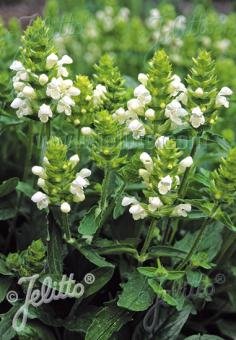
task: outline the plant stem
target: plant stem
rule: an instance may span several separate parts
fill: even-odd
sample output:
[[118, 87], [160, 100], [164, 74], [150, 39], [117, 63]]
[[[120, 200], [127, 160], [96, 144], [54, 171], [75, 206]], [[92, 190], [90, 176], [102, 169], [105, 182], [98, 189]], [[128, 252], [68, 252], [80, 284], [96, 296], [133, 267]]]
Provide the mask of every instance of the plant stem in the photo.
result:
[[63, 228], [65, 233], [64, 236], [67, 242], [70, 243], [72, 240], [70, 229], [68, 218], [68, 214], [64, 213], [61, 214], [62, 218], [62, 222]]
[[153, 238], [156, 226], [156, 221], [154, 220], [153, 219], [149, 227], [148, 232], [145, 239], [143, 246], [140, 253], [140, 260], [142, 263], [145, 258], [146, 253], [148, 249]]
[[186, 256], [182, 264], [180, 264], [177, 268], [177, 270], [179, 270], [183, 269], [188, 262], [191, 258], [198, 246], [201, 240], [207, 226], [209, 221], [209, 218], [205, 220], [200, 229], [198, 233], [190, 250]]
[[216, 211], [218, 206], [216, 205], [215, 205], [212, 210], [212, 212], [210, 216], [204, 221], [198, 233], [197, 234], [192, 246], [190, 250], [181, 264], [177, 267], [177, 270], [181, 270], [182, 269], [186, 266], [188, 262], [191, 258], [194, 253], [197, 249], [208, 224], [213, 216], [214, 216], [215, 211]]
[[[190, 172], [190, 167], [188, 167], [185, 171], [181, 182], [178, 191], [178, 198], [184, 198], [185, 196], [187, 187], [188, 179]], [[198, 139], [195, 135], [195, 137], [193, 137], [193, 142], [190, 154], [190, 155], [193, 159], [196, 153], [198, 143]], [[167, 222], [167, 224], [165, 232], [162, 243], [165, 244], [169, 235], [170, 235], [170, 227], [171, 218], [169, 218]], [[176, 231], [177, 233], [178, 227], [179, 219], [177, 219], [177, 224], [175, 224], [175, 233], [172, 232], [171, 236], [170, 236], [173, 241]]]
[[27, 147], [25, 161], [24, 168], [23, 179], [21, 180], [25, 181], [27, 179], [29, 172], [30, 164], [32, 156], [33, 144], [33, 121], [31, 120], [29, 120], [28, 133], [27, 143]]

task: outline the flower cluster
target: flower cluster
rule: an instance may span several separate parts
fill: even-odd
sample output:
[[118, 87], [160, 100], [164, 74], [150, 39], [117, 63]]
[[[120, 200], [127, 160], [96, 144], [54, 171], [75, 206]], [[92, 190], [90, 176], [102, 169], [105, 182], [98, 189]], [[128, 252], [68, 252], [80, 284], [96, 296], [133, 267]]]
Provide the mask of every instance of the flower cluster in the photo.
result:
[[130, 212], [135, 220], [144, 218], [147, 216], [180, 216], [187, 217], [187, 212], [191, 211], [191, 205], [187, 203], [176, 205], [174, 205], [177, 198], [178, 189], [181, 182], [181, 177], [184, 173], [186, 169], [192, 166], [193, 160], [191, 156], [186, 157], [180, 161], [179, 160], [181, 153], [176, 147], [176, 143], [167, 136], [159, 136], [155, 143], [155, 153], [152, 158], [147, 152], [143, 152], [140, 156], [140, 160], [144, 167], [139, 170], [139, 175], [142, 179], [145, 186], [143, 193], [148, 203], [141, 203], [134, 197], [124, 197], [122, 203], [123, 206], [131, 205]]
[[[72, 59], [66, 55], [59, 59], [55, 53], [46, 54], [49, 50], [51, 53], [51, 48], [49, 48], [49, 42], [44, 46], [42, 48], [41, 55], [37, 61], [38, 67], [36, 67], [32, 60], [32, 55], [35, 59], [35, 54], [37, 53], [35, 45], [34, 48], [28, 45], [29, 41], [39, 28], [45, 36], [48, 34], [44, 23], [41, 19], [37, 19], [26, 31], [22, 40], [23, 44], [22, 49], [24, 53], [24, 61], [20, 61], [16, 60], [11, 64], [10, 69], [16, 73], [13, 79], [13, 86], [16, 92], [17, 96], [11, 104], [11, 107], [16, 110], [16, 113], [19, 118], [26, 116], [34, 115], [36, 113], [41, 122], [46, 123], [53, 115], [54, 110], [58, 113], [65, 113], [65, 115], [71, 115], [71, 108], [76, 104], [72, 98], [72, 97], [79, 96], [80, 90], [74, 86], [72, 80], [63, 78], [68, 77], [68, 72], [65, 66], [72, 63]], [[38, 37], [38, 39], [42, 39], [45, 37]]]
[[76, 154], [71, 156], [68, 161], [66, 156], [67, 152], [67, 147], [57, 138], [55, 137], [50, 139], [47, 145], [46, 155], [43, 161], [43, 166], [33, 166], [32, 171], [34, 175], [38, 176], [38, 185], [42, 190], [35, 193], [31, 198], [33, 202], [35, 202], [40, 210], [48, 207], [48, 205], [60, 205], [60, 208], [63, 213], [69, 213], [71, 209], [70, 203], [74, 202], [78, 203], [85, 199], [84, 190], [89, 184], [87, 177], [91, 176], [91, 171], [89, 169], [85, 168], [76, 173], [76, 168], [79, 161], [79, 156]]

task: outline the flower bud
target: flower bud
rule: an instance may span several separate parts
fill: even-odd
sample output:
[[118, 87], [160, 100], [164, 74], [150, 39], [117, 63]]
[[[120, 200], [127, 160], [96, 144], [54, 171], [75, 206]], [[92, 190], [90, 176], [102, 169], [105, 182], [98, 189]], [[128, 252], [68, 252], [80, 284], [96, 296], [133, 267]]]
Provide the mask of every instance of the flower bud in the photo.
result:
[[60, 209], [62, 212], [67, 214], [68, 213], [71, 211], [71, 207], [69, 203], [65, 202], [63, 202], [60, 207]]

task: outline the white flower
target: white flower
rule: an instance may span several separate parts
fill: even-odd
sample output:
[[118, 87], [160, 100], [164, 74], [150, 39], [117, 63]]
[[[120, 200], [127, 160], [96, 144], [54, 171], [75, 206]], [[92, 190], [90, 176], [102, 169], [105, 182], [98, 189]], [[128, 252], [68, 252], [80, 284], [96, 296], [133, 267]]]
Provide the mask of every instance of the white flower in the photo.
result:
[[78, 155], [79, 154], [73, 154], [75, 155], [71, 156], [69, 160], [71, 160], [69, 161], [73, 163], [73, 165], [77, 165], [79, 163], [80, 159]]
[[30, 86], [26, 86], [24, 87], [22, 92], [24, 96], [30, 99], [36, 98], [35, 97], [36, 95], [34, 89]]
[[17, 109], [23, 106], [24, 101], [20, 98], [15, 98], [11, 104], [10, 106], [14, 109]]
[[150, 173], [153, 169], [153, 161], [149, 154], [145, 152], [144, 152], [140, 155], [140, 159], [141, 161], [144, 165], [147, 171], [148, 170]]
[[82, 135], [88, 136], [92, 135], [93, 131], [90, 127], [82, 127], [81, 130]]
[[14, 71], [24, 71], [25, 69], [23, 65], [20, 61], [15, 60], [10, 66], [10, 69]]
[[202, 88], [200, 87], [199, 87], [194, 91], [197, 96], [199, 97], [203, 96], [204, 92]]
[[53, 114], [49, 105], [43, 104], [42, 104], [39, 109], [38, 114], [38, 116], [41, 122], [45, 123], [50, 119], [48, 118], [52, 118]]
[[147, 214], [143, 207], [138, 203], [133, 205], [132, 205], [129, 210], [130, 214], [131, 213], [134, 220], [144, 219], [147, 215]]
[[155, 146], [160, 149], [162, 149], [166, 144], [169, 140], [169, 137], [164, 136], [160, 136], [160, 138], [159, 136], [155, 142]]
[[89, 169], [85, 168], [80, 171], [80, 172], [76, 174], [76, 179], [72, 182], [70, 187], [70, 191], [74, 196], [74, 201], [76, 202], [80, 202], [84, 200], [85, 198], [85, 196], [83, 190], [85, 188], [89, 185], [89, 181], [85, 178], [88, 177], [91, 175], [91, 171]]
[[49, 70], [50, 69], [57, 64], [58, 60], [58, 56], [55, 54], [53, 53], [49, 55], [46, 60], [46, 66]]
[[151, 8], [150, 13], [149, 17], [146, 20], [146, 24], [149, 29], [153, 29], [157, 28], [160, 22], [161, 17], [160, 13], [158, 9], [152, 9]]
[[155, 117], [155, 111], [152, 109], [150, 108], [146, 110], [145, 113], [145, 117], [148, 119], [153, 120]]
[[129, 212], [133, 215], [133, 219], [136, 220], [145, 218], [147, 215], [146, 211], [145, 211], [136, 199], [135, 197], [124, 197], [121, 204], [123, 205], [121, 206], [126, 206], [131, 205]]
[[88, 168], [84, 168], [82, 169], [81, 169], [79, 173], [76, 175], [82, 176], [84, 178], [89, 177], [91, 174], [91, 170], [87, 169]]
[[127, 103], [127, 106], [128, 110], [131, 114], [133, 113], [138, 114], [142, 114], [144, 109], [144, 107], [140, 100], [136, 98], [132, 98], [134, 99], [130, 99]]
[[160, 194], [164, 195], [168, 193], [171, 189], [172, 181], [172, 179], [169, 175], [167, 176], [163, 178], [162, 178], [158, 184], [158, 189]]
[[142, 85], [140, 85], [134, 89], [134, 96], [138, 98], [140, 102], [144, 105], [150, 103], [152, 99], [152, 98], [149, 91], [145, 86], [141, 84]]
[[199, 107], [196, 107], [192, 109], [191, 113], [192, 113], [190, 118], [190, 122], [191, 124], [194, 128], [198, 128], [199, 127], [205, 123], [205, 118], [203, 114], [203, 113]]
[[186, 92], [186, 88], [184, 84], [181, 82], [181, 78], [177, 75], [175, 73], [171, 79], [172, 79], [172, 80], [169, 86], [169, 91], [171, 95], [175, 97], [179, 92]]
[[67, 95], [63, 97], [58, 101], [57, 108], [58, 113], [63, 113], [63, 112], [68, 116], [72, 115], [71, 114], [71, 106], [74, 106], [75, 104], [74, 100], [69, 96], [68, 97]]
[[128, 131], [129, 129], [132, 133], [134, 139], [139, 139], [139, 138], [144, 136], [145, 134], [145, 130], [144, 126], [141, 121], [137, 120], [139, 119], [135, 119], [130, 122], [129, 121], [128, 127]]
[[100, 105], [102, 102], [106, 97], [107, 90], [105, 86], [100, 84], [98, 84], [94, 90], [93, 93], [93, 101], [95, 105]]
[[112, 115], [114, 119], [118, 119], [116, 120], [121, 124], [125, 123], [126, 119], [127, 121], [128, 115], [128, 111], [127, 111], [123, 108], [121, 107], [117, 109], [113, 115]]
[[143, 73], [139, 73], [138, 76], [138, 80], [142, 85], [146, 86], [147, 85], [148, 77], [147, 75]]
[[148, 209], [149, 211], [154, 212], [159, 208], [162, 206], [163, 206], [163, 204], [160, 199], [159, 197], [149, 197], [149, 202]]
[[39, 191], [35, 193], [31, 198], [32, 201], [37, 204], [38, 209], [41, 210], [48, 207], [49, 203], [49, 199], [47, 195]]
[[180, 204], [178, 205], [174, 208], [172, 212], [172, 216], [180, 216], [187, 217], [187, 212], [190, 212], [191, 210], [191, 205], [189, 204]]
[[215, 103], [217, 108], [218, 107], [225, 106], [223, 107], [228, 108], [229, 106], [229, 102], [226, 96], [229, 96], [233, 94], [231, 93], [233, 93], [231, 89], [227, 87], [223, 87], [219, 92], [217, 95]]
[[185, 158], [179, 163], [179, 168], [180, 172], [184, 172], [186, 168], [191, 167], [193, 163], [193, 160], [191, 156], [189, 156]]
[[60, 207], [60, 209], [62, 212], [67, 214], [68, 213], [71, 211], [71, 207], [69, 203], [65, 202], [63, 202]]
[[43, 86], [44, 85], [48, 82], [48, 76], [45, 74], [41, 74], [39, 77], [39, 84]]
[[56, 63], [59, 65], [69, 64], [73, 63], [73, 62], [72, 58], [67, 55], [65, 55]]
[[132, 204], [136, 204], [138, 202], [135, 197], [129, 197], [125, 196], [122, 200], [121, 205], [123, 206], [127, 206]]
[[61, 78], [52, 78], [51, 82], [47, 85], [46, 93], [47, 95], [48, 96], [56, 100], [59, 100], [61, 96], [61, 90], [63, 82], [63, 79]]
[[16, 112], [17, 116], [19, 117], [17, 118], [20, 118], [24, 116], [30, 115], [32, 114], [32, 110], [27, 100], [24, 100], [22, 105]]
[[41, 178], [46, 179], [47, 175], [46, 177], [45, 169], [43, 167], [39, 166], [33, 166], [32, 169], [32, 173], [35, 175], [40, 177]]
[[25, 84], [24, 83], [19, 81], [15, 81], [14, 83], [13, 81], [13, 86], [15, 90], [19, 92], [20, 91], [22, 91], [25, 86]]
[[183, 125], [183, 123], [182, 118], [186, 116], [187, 115], [187, 111], [186, 110], [182, 108], [181, 104], [176, 100], [174, 100], [166, 106], [165, 112], [165, 116], [171, 120], [171, 121], [177, 125]]
[[228, 87], [224, 87], [219, 91], [218, 95], [223, 96], [229, 96], [233, 94], [233, 91]]

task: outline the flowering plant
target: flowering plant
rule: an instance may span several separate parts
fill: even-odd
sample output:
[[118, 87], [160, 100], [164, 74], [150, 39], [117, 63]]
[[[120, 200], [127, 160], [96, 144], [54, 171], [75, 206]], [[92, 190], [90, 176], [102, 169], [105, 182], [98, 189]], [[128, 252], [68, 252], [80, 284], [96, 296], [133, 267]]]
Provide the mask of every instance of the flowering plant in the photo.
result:
[[[37, 288], [41, 288], [44, 277], [49, 275], [59, 281], [72, 273], [85, 284], [84, 294], [62, 302], [62, 310], [58, 304], [32, 305], [27, 312], [28, 322], [24, 329], [10, 326], [17, 310], [23, 306], [21, 298], [1, 316], [0, 333], [5, 340], [17, 336], [21, 339], [38, 338], [58, 339], [79, 337], [85, 339], [115, 339], [124, 336], [128, 339], [196, 339], [199, 335], [187, 336], [198, 332], [204, 333], [213, 339], [224, 339], [209, 334], [212, 325], [217, 325], [219, 335], [227, 336], [223, 327], [218, 326], [218, 321], [225, 322], [223, 313], [214, 306], [222, 299], [222, 289], [225, 293], [224, 299], [235, 314], [235, 295], [232, 287], [226, 288], [230, 281], [235, 283], [235, 270], [233, 256], [235, 252], [235, 233], [236, 151], [235, 146], [216, 133], [213, 127], [231, 105], [233, 91], [226, 83], [221, 86], [217, 73], [216, 62], [209, 51], [200, 50], [191, 61], [191, 66], [183, 78], [176, 70], [165, 50], [158, 48], [130, 84], [119, 69], [113, 57], [106, 54], [96, 61], [93, 76], [74, 73], [71, 68], [72, 58], [66, 54], [59, 56], [56, 46], [52, 44], [51, 33], [44, 20], [38, 17], [23, 33], [19, 55], [9, 64], [14, 96], [8, 106], [9, 112], [2, 112], [3, 135], [7, 137], [2, 149], [4, 167], [1, 171], [4, 180], [0, 186], [0, 220], [5, 231], [0, 240], [3, 246], [0, 258], [0, 296], [3, 302], [10, 289], [16, 289], [18, 296], [27, 296], [27, 285], [17, 286], [18, 279], [38, 274]], [[159, 27], [158, 11], [152, 11], [146, 23], [149, 30]], [[216, 316], [207, 318], [201, 327], [201, 312], [204, 308], [208, 314], [210, 309], [217, 310]], [[84, 279], [88, 273], [96, 279], [91, 285]], [[122, 24], [117, 13], [114, 19], [117, 24]], [[101, 22], [104, 17], [103, 12], [96, 16]], [[129, 13], [122, 11], [122, 21]], [[113, 22], [104, 23], [110, 29]], [[178, 22], [180, 30], [184, 22]]]

